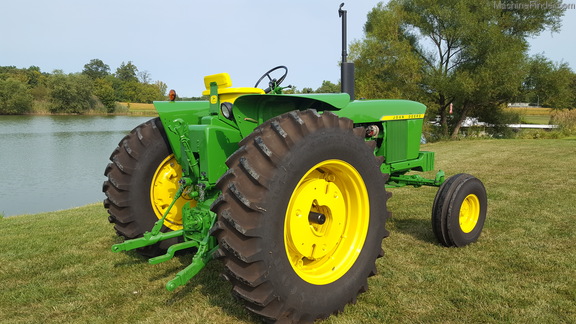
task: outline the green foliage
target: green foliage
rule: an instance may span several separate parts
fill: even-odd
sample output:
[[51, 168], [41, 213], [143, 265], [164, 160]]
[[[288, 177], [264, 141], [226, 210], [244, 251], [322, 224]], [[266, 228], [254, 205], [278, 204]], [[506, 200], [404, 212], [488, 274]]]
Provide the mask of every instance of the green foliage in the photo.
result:
[[390, 98], [402, 98], [416, 100], [420, 99], [420, 86], [422, 79], [422, 62], [416, 53], [411, 50], [412, 46], [410, 40], [405, 38], [398, 30], [403, 20], [401, 8], [396, 4], [390, 4], [390, 8], [385, 8], [381, 2], [368, 15], [368, 19], [365, 26], [365, 39], [361, 41], [352, 43], [350, 51], [350, 59], [355, 62], [356, 82], [356, 96], [369, 99]]
[[112, 82], [106, 79], [95, 79], [94, 82], [94, 95], [99, 98], [99, 99], [106, 108], [109, 113], [114, 112], [116, 105], [116, 97]]
[[118, 107], [117, 102], [151, 103], [156, 100], [164, 100], [168, 86], [163, 81], [150, 82], [151, 78], [149, 73], [145, 71], [138, 73], [138, 69], [131, 61], [124, 63], [117, 69], [115, 74], [111, 74], [109, 66], [99, 59], [93, 59], [85, 65], [81, 73], [66, 74], [61, 70], [55, 70], [50, 74], [41, 72], [39, 67], [33, 66], [26, 69], [22, 69], [11, 66], [0, 66], [0, 114], [47, 113], [82, 113], [104, 109], [109, 113], [115, 112]]
[[314, 92], [319, 93], [336, 93], [340, 92], [340, 86], [329, 81], [325, 80], [321, 83], [323, 84]]
[[115, 75], [119, 80], [125, 82], [129, 82], [133, 81], [138, 82], [137, 74], [138, 70], [136, 66], [130, 61], [127, 62], [129, 63], [126, 63], [122, 62], [120, 66], [117, 69]]
[[137, 81], [129, 81], [121, 84], [119, 88], [119, 101], [131, 102], [146, 103], [151, 103], [155, 100], [163, 100], [164, 98], [159, 87], [155, 84], [147, 84], [141, 83]]
[[554, 112], [551, 117], [551, 123], [559, 126], [560, 130], [565, 136], [576, 135], [576, 110], [560, 110]]
[[166, 96], [168, 87], [167, 84], [161, 81], [157, 81], [153, 84], [158, 88], [159, 92], [159, 94], [163, 96]]
[[84, 113], [94, 107], [95, 103], [92, 97], [93, 93], [93, 84], [88, 76], [81, 74], [70, 74], [68, 75], [57, 73], [50, 77], [49, 84], [51, 103], [50, 111], [53, 113]]
[[555, 130], [532, 129], [524, 129], [519, 131], [515, 138], [518, 139], [559, 139], [565, 137], [561, 131]]
[[[495, 5], [473, 0], [452, 0], [440, 2], [429, 0], [391, 0], [387, 5], [379, 4], [368, 14], [368, 20], [365, 26], [365, 39], [352, 45], [350, 57], [356, 62], [358, 97], [373, 98], [401, 98], [421, 101], [431, 107], [431, 113], [440, 115], [443, 135], [456, 137], [463, 121], [470, 115], [479, 115], [483, 110], [498, 107], [515, 97], [525, 76], [524, 65], [527, 48], [527, 38], [548, 28], [557, 30], [563, 10], [555, 6], [561, 1], [549, 1], [550, 7], [534, 10], [510, 9], [502, 10]], [[449, 124], [448, 113], [451, 103], [455, 112], [455, 123]], [[528, 0], [518, 1], [529, 4]]]
[[292, 88], [283, 90], [283, 93], [288, 94], [295, 94], [324, 93], [339, 93], [341, 89], [340, 88], [340, 83], [336, 84], [335, 84], [330, 81], [326, 80], [324, 80], [321, 86], [315, 90], [313, 88], [307, 87], [303, 88], [302, 90], [298, 90], [295, 86], [292, 86]]
[[0, 79], [5, 79], [11, 78], [19, 81], [25, 84], [30, 88], [45, 85], [47, 78], [47, 74], [41, 72], [39, 67], [35, 66], [32, 66], [26, 69], [20, 69], [13, 66], [5, 66], [0, 68]]
[[576, 107], [576, 75], [565, 62], [556, 64], [548, 59], [541, 55], [537, 55], [529, 59], [528, 64], [529, 72], [524, 81], [522, 88], [521, 102], [525, 102], [534, 103], [540, 106], [556, 108], [572, 108]]
[[33, 98], [26, 84], [14, 78], [9, 78], [5, 80], [0, 79], [0, 114], [21, 114], [30, 113], [32, 106]]
[[521, 121], [521, 117], [519, 113], [515, 111], [503, 110], [504, 109], [494, 108], [492, 105], [491, 109], [486, 109], [482, 111], [483, 115], [479, 116], [483, 121], [494, 126], [486, 128], [486, 132], [492, 137], [497, 138], [513, 138], [515, 134], [511, 128], [506, 125], [511, 124], [519, 124]]
[[30, 92], [33, 97], [35, 101], [45, 101], [49, 99], [49, 90], [47, 86], [45, 85], [39, 85], [30, 89]]
[[101, 60], [99, 59], [92, 59], [89, 63], [85, 64], [82, 73], [86, 75], [92, 79], [102, 79], [109, 75], [110, 73], [110, 67]]

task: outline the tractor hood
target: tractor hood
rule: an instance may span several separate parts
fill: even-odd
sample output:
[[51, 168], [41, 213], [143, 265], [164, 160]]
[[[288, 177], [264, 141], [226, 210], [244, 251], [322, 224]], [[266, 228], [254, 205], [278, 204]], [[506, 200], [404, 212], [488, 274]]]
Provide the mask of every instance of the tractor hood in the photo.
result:
[[346, 117], [352, 119], [356, 123], [372, 123], [378, 121], [388, 121], [414, 119], [423, 119], [426, 110], [426, 106], [418, 102], [407, 100], [401, 100], [388, 99], [384, 100], [358, 100], [351, 102], [336, 113], [339, 117]]

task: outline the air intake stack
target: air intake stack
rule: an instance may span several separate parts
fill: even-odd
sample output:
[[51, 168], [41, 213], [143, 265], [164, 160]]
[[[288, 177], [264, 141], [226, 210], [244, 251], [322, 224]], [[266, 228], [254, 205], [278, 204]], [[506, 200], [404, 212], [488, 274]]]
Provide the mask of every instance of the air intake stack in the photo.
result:
[[347, 11], [342, 9], [345, 3], [342, 3], [339, 8], [339, 15], [342, 19], [342, 52], [341, 75], [341, 92], [350, 94], [350, 100], [355, 100], [354, 87], [354, 63], [348, 62], [347, 61]]

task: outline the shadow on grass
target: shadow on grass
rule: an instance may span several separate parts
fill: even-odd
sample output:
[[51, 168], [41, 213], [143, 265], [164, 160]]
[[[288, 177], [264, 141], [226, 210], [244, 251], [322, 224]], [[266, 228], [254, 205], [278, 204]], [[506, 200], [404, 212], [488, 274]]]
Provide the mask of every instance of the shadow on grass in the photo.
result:
[[[171, 306], [183, 300], [189, 299], [193, 295], [199, 292], [208, 298], [209, 304], [220, 309], [224, 313], [231, 317], [235, 317], [238, 322], [260, 322], [261, 319], [249, 312], [243, 307], [242, 302], [233, 296], [231, 292], [232, 287], [230, 283], [223, 278], [221, 274], [225, 271], [222, 262], [216, 260], [212, 260], [207, 264], [205, 268], [194, 277], [185, 285], [177, 289], [172, 296], [166, 302], [166, 306]], [[185, 265], [189, 264], [191, 255], [187, 255], [183, 260]]]
[[432, 228], [431, 221], [429, 220], [409, 218], [410, 219], [397, 219], [393, 218], [388, 222], [390, 225], [388, 230], [392, 232], [394, 231], [409, 235], [420, 241], [428, 243], [437, 244], [437, 241], [434, 235]]
[[[165, 301], [165, 305], [169, 307], [177, 304], [183, 301], [193, 300], [195, 294], [201, 294], [206, 296], [209, 304], [221, 310], [222, 313], [234, 318], [239, 322], [260, 322], [260, 319], [246, 310], [238, 299], [234, 298], [231, 292], [232, 285], [221, 276], [224, 270], [222, 263], [217, 260], [212, 260], [200, 272], [184, 285], [171, 292], [171, 296]], [[191, 264], [195, 249], [187, 249], [189, 250], [178, 251], [174, 258], [177, 262], [159, 272], [154, 273], [149, 279], [150, 281], [163, 280], [167, 282], [172, 279], [180, 271]], [[118, 267], [124, 267], [139, 264], [147, 264], [149, 258], [141, 255], [134, 251], [125, 251], [124, 254], [129, 257], [122, 262], [118, 262], [113, 266]]]

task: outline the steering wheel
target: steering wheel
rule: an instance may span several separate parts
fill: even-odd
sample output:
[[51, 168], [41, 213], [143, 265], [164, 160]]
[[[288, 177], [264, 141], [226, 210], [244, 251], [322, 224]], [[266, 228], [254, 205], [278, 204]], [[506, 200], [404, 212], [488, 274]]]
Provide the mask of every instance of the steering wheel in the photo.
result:
[[[260, 77], [256, 83], [254, 87], [257, 88], [261, 81], [267, 76], [269, 80], [269, 84], [268, 88], [264, 89], [264, 93], [268, 93], [273, 90], [272, 88], [276, 86], [278, 86], [283, 82], [286, 77], [288, 73], [288, 70], [286, 66], [278, 66], [274, 68], [273, 68]], [[270, 74], [279, 69], [283, 69], [285, 70], [282, 76], [278, 79], [273, 79]]]

